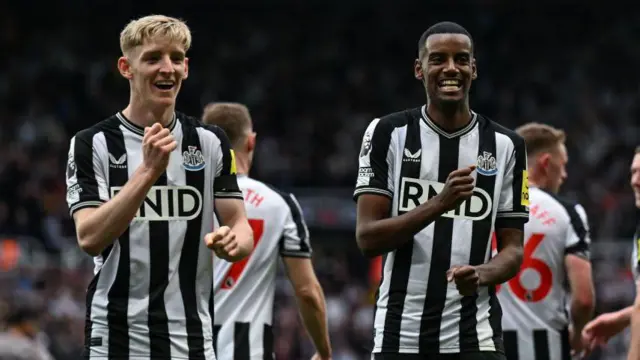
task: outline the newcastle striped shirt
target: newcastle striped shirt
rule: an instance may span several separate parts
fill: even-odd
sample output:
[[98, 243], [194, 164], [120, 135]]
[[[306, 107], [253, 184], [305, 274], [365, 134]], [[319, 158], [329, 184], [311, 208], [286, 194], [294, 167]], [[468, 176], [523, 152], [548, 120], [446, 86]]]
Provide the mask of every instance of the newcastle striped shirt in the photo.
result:
[[[235, 175], [235, 160], [226, 135], [217, 127], [204, 125], [197, 120], [178, 113], [168, 127], [179, 145], [171, 155], [167, 169], [154, 184], [129, 227], [116, 241], [95, 258], [95, 276], [88, 286], [85, 337], [85, 359], [214, 359], [213, 337], [212, 252], [205, 246], [203, 237], [213, 229], [214, 198], [242, 198]], [[113, 198], [143, 162], [142, 145], [144, 130], [120, 113], [79, 132], [71, 139], [66, 173], [67, 181], [67, 200], [71, 214], [83, 208], [97, 207]]]
[[524, 140], [516, 134], [481, 115], [473, 113], [469, 124], [454, 132], [447, 132], [432, 121], [426, 114], [426, 107], [422, 106], [373, 120], [365, 132], [359, 157], [359, 171], [354, 197], [364, 194], [372, 194], [389, 197], [392, 201], [391, 216], [397, 216], [410, 211], [439, 193], [451, 172], [476, 163], [474, 195], [457, 208], [446, 213], [414, 236], [413, 240], [385, 256], [382, 278], [378, 293], [374, 323], [374, 353], [403, 353], [424, 354], [484, 351], [504, 351], [501, 335], [501, 310], [493, 286], [481, 287], [476, 295], [462, 297], [453, 283], [447, 283], [446, 272], [453, 265], [478, 265], [487, 262], [491, 255], [491, 235], [495, 228], [522, 228], [528, 220], [528, 196], [526, 152]]

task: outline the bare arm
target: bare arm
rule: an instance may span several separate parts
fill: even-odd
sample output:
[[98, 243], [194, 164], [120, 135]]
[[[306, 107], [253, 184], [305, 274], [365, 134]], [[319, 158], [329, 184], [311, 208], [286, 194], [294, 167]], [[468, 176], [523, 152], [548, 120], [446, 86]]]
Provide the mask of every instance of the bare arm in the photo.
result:
[[327, 323], [326, 304], [322, 288], [319, 283], [314, 271], [311, 260], [307, 258], [283, 257], [283, 260], [286, 267], [288, 276], [294, 289], [301, 316], [305, 326], [314, 344], [319, 355], [324, 358], [328, 358], [332, 355]]
[[253, 248], [253, 233], [248, 221], [243, 200], [236, 198], [215, 198], [215, 207], [219, 215], [221, 224], [225, 226], [228, 226], [235, 235], [239, 250], [236, 256], [226, 259], [232, 262], [238, 261], [244, 258], [250, 254]]
[[139, 209], [147, 194], [157, 177], [151, 171], [141, 166], [136, 171], [122, 189], [110, 200], [97, 208], [84, 208], [77, 211], [73, 215], [76, 229], [78, 242], [81, 249], [92, 256], [96, 256], [117, 239], [127, 228]]
[[572, 295], [571, 304], [571, 317], [573, 325], [573, 330], [574, 334], [580, 334], [585, 326], [591, 319], [593, 315], [595, 304], [591, 265], [589, 261], [581, 257], [571, 254], [565, 255], [565, 265]]
[[434, 198], [420, 205], [415, 209], [396, 217], [389, 217], [391, 206], [391, 199], [385, 196], [370, 194], [363, 194], [358, 197], [357, 209], [356, 240], [359, 247], [365, 256], [372, 257], [392, 251], [413, 239], [413, 236], [438, 218], [444, 211], [443, 205]]
[[496, 229], [496, 234], [498, 242], [498, 254], [487, 263], [475, 267], [478, 273], [480, 286], [495, 285], [503, 283], [514, 277], [518, 272], [522, 263], [523, 255], [523, 231], [519, 229], [511, 228]]
[[640, 281], [636, 281], [636, 297], [633, 305], [630, 312], [631, 314], [631, 333], [630, 346], [629, 353], [627, 359], [630, 360], [640, 360]]

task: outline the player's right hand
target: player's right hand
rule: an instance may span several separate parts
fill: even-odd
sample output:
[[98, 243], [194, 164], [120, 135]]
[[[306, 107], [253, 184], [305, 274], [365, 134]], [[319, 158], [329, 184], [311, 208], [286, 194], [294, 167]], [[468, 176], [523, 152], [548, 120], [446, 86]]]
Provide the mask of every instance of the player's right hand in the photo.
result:
[[313, 360], [332, 360], [332, 358], [330, 357], [323, 357], [317, 353], [310, 359]]
[[594, 350], [599, 346], [603, 346], [608, 342], [610, 338], [618, 334], [622, 330], [618, 324], [617, 318], [617, 314], [613, 313], [605, 313], [590, 321], [584, 328], [582, 332], [582, 339], [584, 348], [585, 356]]
[[456, 208], [459, 204], [468, 199], [472, 196], [474, 187], [474, 179], [471, 175], [476, 168], [475, 164], [467, 167], [455, 170], [449, 174], [443, 190], [436, 196], [439, 200], [445, 210], [448, 211]]
[[153, 173], [157, 175], [161, 174], [166, 170], [169, 160], [171, 152], [177, 148], [177, 143], [169, 130], [158, 123], [154, 123], [151, 127], [146, 127], [144, 131], [143, 142], [143, 165], [154, 172]]

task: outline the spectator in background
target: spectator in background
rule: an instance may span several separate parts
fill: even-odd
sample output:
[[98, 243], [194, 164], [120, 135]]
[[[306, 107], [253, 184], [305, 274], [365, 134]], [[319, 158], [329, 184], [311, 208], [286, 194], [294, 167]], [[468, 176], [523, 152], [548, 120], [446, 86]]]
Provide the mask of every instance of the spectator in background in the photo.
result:
[[33, 299], [21, 298], [23, 299], [17, 299], [12, 311], [7, 314], [6, 323], [6, 330], [0, 334], [0, 360], [54, 360], [46, 347], [38, 339], [39, 330], [40, 308], [35, 304]]

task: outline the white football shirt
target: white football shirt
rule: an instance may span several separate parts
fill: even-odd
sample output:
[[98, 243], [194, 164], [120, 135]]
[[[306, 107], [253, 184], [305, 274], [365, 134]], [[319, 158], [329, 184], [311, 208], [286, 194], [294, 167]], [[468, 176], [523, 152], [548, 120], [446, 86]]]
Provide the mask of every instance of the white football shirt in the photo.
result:
[[247, 176], [238, 176], [238, 184], [244, 195], [245, 206], [250, 224], [254, 232], [254, 251], [250, 256], [240, 262], [232, 263], [216, 258], [214, 262], [214, 294], [215, 310], [214, 343], [218, 360], [249, 359], [273, 359], [273, 342], [272, 323], [276, 272], [279, 256], [311, 258], [311, 249], [308, 230], [299, 204], [292, 194], [283, 193]]
[[505, 348], [509, 360], [525, 360], [546, 359], [553, 360], [570, 359], [570, 350], [568, 342], [568, 330], [569, 319], [566, 310], [567, 299], [569, 295], [566, 285], [565, 255], [572, 254], [588, 259], [590, 243], [586, 213], [580, 205], [570, 203], [538, 188], [530, 187], [530, 220], [525, 226], [524, 260], [519, 274], [501, 287], [498, 293], [499, 300], [503, 311], [503, 324]]

